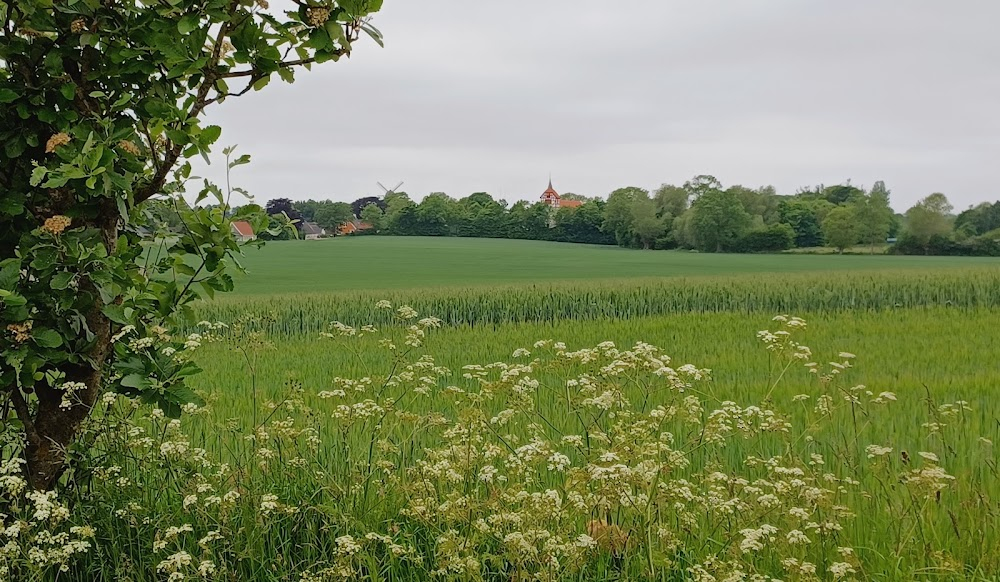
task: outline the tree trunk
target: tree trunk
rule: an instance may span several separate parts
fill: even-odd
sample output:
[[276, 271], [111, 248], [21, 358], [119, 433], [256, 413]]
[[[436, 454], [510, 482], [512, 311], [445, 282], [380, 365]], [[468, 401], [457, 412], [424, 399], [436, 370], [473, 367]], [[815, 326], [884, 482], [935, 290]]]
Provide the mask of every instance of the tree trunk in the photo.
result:
[[[63, 392], [39, 381], [34, 387], [38, 402], [33, 424], [33, 434], [29, 434], [25, 455], [27, 475], [30, 486], [37, 490], [52, 490], [65, 470], [66, 451], [75, 439], [82, 424], [89, 415], [101, 392], [104, 368], [111, 354], [111, 321], [101, 312], [104, 306], [94, 285], [87, 277], [82, 277], [79, 289], [81, 293], [88, 293], [95, 301], [85, 315], [88, 327], [95, 337], [87, 353], [91, 363], [85, 362], [63, 366], [59, 369], [65, 373], [65, 382], [81, 382], [86, 388], [76, 392], [73, 405], [68, 408], [60, 408]], [[108, 253], [113, 253], [117, 236], [117, 213], [109, 210], [89, 226], [99, 228]]]

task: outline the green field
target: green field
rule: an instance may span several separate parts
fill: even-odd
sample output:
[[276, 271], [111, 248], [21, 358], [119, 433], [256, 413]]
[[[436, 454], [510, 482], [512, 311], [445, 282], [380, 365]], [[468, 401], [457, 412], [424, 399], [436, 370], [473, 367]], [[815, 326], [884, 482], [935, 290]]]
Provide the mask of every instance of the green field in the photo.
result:
[[119, 578], [158, 580], [154, 565], [183, 551], [195, 558], [175, 567], [195, 579], [198, 560], [209, 560], [227, 580], [369, 580], [993, 580], [1000, 569], [1000, 414], [995, 395], [1000, 379], [1000, 264], [996, 261], [874, 256], [706, 255], [514, 241], [361, 237], [343, 240], [272, 244], [246, 258], [250, 272], [235, 295], [194, 306], [197, 318], [230, 324], [198, 340], [193, 357], [205, 370], [190, 382], [208, 404], [177, 426], [153, 417], [115, 425], [134, 408], [119, 401], [106, 416], [121, 442], [107, 447], [116, 469], [92, 486], [103, 502], [90, 510], [89, 521], [106, 533], [100, 556], [73, 577], [84, 581], [105, 562], [119, 564]]
[[269, 243], [263, 249], [249, 251], [243, 262], [250, 274], [238, 280], [237, 295], [251, 295], [361, 290], [547, 283], [565, 281], [730, 275], [757, 273], [781, 273], [902, 269], [946, 269], [958, 267], [992, 266], [1000, 269], [1000, 259], [943, 257], [767, 254], [761, 255], [705, 254], [683, 251], [638, 251], [616, 247], [498, 239], [481, 239], [367, 236], [310, 241], [288, 241]]

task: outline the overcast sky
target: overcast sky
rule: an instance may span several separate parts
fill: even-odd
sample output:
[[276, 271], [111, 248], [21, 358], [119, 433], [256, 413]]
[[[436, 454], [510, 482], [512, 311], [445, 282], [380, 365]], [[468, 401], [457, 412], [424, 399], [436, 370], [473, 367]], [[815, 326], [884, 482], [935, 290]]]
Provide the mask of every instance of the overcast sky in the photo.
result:
[[[225, 128], [220, 144], [235, 144], [254, 159], [233, 177], [261, 202], [276, 197], [352, 200], [364, 195], [382, 195], [377, 180], [390, 187], [400, 181], [414, 199], [436, 190], [458, 197], [482, 190], [509, 201], [538, 198], [550, 175], [557, 191], [604, 196], [616, 187], [634, 185], [652, 189], [664, 182], [679, 184], [697, 174], [714, 174], [723, 184], [772, 185], [788, 195], [801, 186], [885, 180], [898, 211], [935, 190], [947, 194], [957, 209], [1000, 196], [1000, 3], [996, 0], [635, 0], [614, 2], [585, 0], [387, 0], [373, 22], [385, 35], [385, 49], [366, 39], [359, 40], [350, 59], [301, 72], [294, 86], [274, 80], [264, 91], [226, 102], [210, 112], [209, 121]], [[199, 173], [218, 178], [221, 162]]]

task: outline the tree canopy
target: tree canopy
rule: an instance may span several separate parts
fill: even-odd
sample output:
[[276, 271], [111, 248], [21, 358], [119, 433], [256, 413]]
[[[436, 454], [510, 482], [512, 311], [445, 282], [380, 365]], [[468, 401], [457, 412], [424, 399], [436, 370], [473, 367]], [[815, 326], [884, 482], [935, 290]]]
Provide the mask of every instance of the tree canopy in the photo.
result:
[[[230, 272], [241, 249], [228, 226], [231, 218], [250, 221], [257, 232], [268, 229], [268, 219], [260, 207], [249, 203], [232, 216], [229, 198], [244, 191], [191, 181], [190, 157], [208, 158], [223, 130], [201, 122], [206, 110], [235, 97], [265, 88], [274, 77], [292, 83], [297, 70], [349, 55], [360, 34], [381, 40], [367, 19], [380, 8], [381, 0], [328, 0], [310, 5], [299, 1], [291, 11], [270, 11], [265, 0], [74, 1], [0, 0], [0, 277], [0, 326], [0, 386], [4, 415], [14, 414], [23, 427], [28, 477], [33, 488], [52, 488], [64, 472], [66, 455], [86, 453], [73, 450], [78, 429], [104, 388], [139, 396], [174, 415], [196, 396], [184, 383], [197, 367], [116, 338], [162, 334], [188, 313], [185, 306], [197, 296], [232, 289]], [[152, 258], [144, 253], [150, 217], [143, 204], [161, 198], [157, 211], [176, 211], [181, 231], [156, 239], [160, 252]], [[197, 207], [173, 203], [180, 193], [194, 190]], [[229, 170], [250, 160], [226, 150]]]

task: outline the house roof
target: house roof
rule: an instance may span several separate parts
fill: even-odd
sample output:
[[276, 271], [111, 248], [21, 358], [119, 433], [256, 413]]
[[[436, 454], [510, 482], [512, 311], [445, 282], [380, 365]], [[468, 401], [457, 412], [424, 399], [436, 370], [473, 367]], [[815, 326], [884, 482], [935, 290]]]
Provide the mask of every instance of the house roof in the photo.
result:
[[372, 229], [372, 224], [355, 219], [354, 220], [341, 224], [338, 229], [342, 233], [351, 233], [360, 230]]
[[238, 233], [243, 236], [253, 236], [254, 234], [253, 230], [251, 226], [248, 222], [244, 221], [233, 221], [231, 224]]
[[304, 234], [309, 235], [319, 235], [323, 234], [323, 229], [317, 224], [313, 222], [302, 222], [302, 230]]
[[581, 206], [583, 202], [579, 200], [561, 199], [559, 201], [559, 207], [566, 208], [573, 208]]

